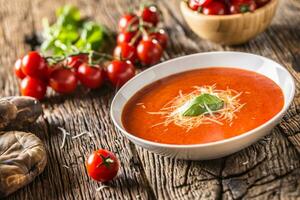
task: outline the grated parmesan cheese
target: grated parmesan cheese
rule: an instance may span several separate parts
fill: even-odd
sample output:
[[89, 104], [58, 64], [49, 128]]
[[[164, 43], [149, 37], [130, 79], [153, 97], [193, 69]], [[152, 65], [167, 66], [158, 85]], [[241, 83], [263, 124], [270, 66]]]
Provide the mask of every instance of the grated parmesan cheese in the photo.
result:
[[67, 169], [71, 168], [70, 167], [66, 165], [63, 165], [61, 166]]
[[61, 150], [64, 146], [66, 141], [66, 137], [71, 135], [70, 134], [70, 133], [67, 132], [64, 128], [60, 127], [58, 127], [59, 131], [60, 129], [63, 135], [63, 140], [61, 145], [60, 148]]
[[70, 133], [65, 130], [64, 128], [60, 127], [57, 128], [61, 131], [62, 135], [63, 133], [63, 138], [62, 143], [60, 147], [60, 149], [63, 149], [66, 142], [66, 140], [67, 136], [73, 138], [71, 139], [76, 139], [86, 134], [88, 134], [90, 138], [91, 137], [93, 136], [90, 132], [86, 131], [84, 131], [80, 133], [77, 135], [71, 137]]
[[109, 188], [109, 186], [105, 185], [103, 185], [97, 188], [96, 189], [97, 193], [98, 192], [104, 189], [105, 188]]
[[88, 134], [91, 138], [92, 136], [92, 134], [91, 133], [87, 131], [84, 131], [80, 133], [79, 134], [72, 137], [72, 139], [75, 139], [80, 137], [86, 134]]
[[[185, 128], [187, 132], [192, 129], [201, 125], [202, 124], [208, 124], [215, 123], [220, 125], [224, 125], [224, 122], [228, 122], [232, 127], [233, 119], [237, 118], [236, 113], [238, 112], [243, 108], [245, 104], [240, 103], [239, 97], [243, 94], [242, 93], [229, 88], [225, 90], [216, 89], [216, 84], [210, 86], [201, 86], [203, 87], [195, 86], [193, 87], [195, 90], [187, 94], [183, 94], [181, 90], [179, 91], [179, 95], [177, 96], [166, 104], [159, 111], [155, 112], [147, 112], [150, 114], [157, 115], [161, 115], [165, 119], [164, 121], [154, 125], [151, 127], [154, 127], [162, 125], [167, 126], [171, 123], [173, 123], [178, 126]], [[210, 94], [215, 96], [221, 99], [224, 103], [224, 107], [221, 109], [216, 111], [212, 111], [207, 105], [204, 105], [207, 111], [201, 115], [197, 116], [185, 116], [182, 114], [186, 109], [189, 105], [189, 104], [193, 99], [202, 94]]]

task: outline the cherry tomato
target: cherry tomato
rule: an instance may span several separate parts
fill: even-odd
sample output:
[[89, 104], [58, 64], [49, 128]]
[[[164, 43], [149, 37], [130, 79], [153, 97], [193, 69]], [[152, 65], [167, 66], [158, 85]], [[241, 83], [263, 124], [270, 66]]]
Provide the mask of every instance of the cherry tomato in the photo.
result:
[[112, 180], [117, 174], [120, 167], [119, 161], [118, 160], [115, 155], [111, 152], [103, 149], [99, 149], [91, 154], [86, 162], [86, 168], [89, 176], [96, 181], [105, 182]]
[[195, 11], [199, 11], [201, 6], [206, 6], [210, 4], [213, 0], [189, 0], [188, 3], [189, 7], [193, 10]]
[[151, 5], [147, 7], [144, 7], [140, 15], [142, 17], [143, 21], [151, 24], [154, 26], [156, 26], [158, 23], [160, 19], [160, 14], [158, 9], [157, 6], [153, 5]]
[[131, 14], [126, 14], [121, 17], [118, 23], [118, 27], [120, 32], [130, 32], [135, 31], [137, 30], [139, 21], [137, 16], [135, 14], [129, 13]]
[[47, 75], [47, 64], [45, 60], [38, 52], [34, 51], [30, 52], [22, 59], [22, 70], [24, 74], [28, 76], [37, 78], [42, 79], [46, 77]]
[[109, 82], [108, 72], [107, 71], [107, 67], [104, 67], [103, 70], [103, 78], [104, 82]]
[[118, 45], [124, 43], [130, 43], [136, 32], [120, 32], [122, 33], [118, 34], [117, 39], [117, 43]]
[[27, 76], [22, 80], [20, 85], [21, 93], [24, 96], [28, 96], [33, 97], [40, 100], [41, 99], [43, 99], [46, 93], [47, 86], [46, 83], [41, 80]]
[[59, 93], [66, 94], [73, 92], [76, 89], [77, 85], [77, 79], [74, 72], [72, 70], [61, 68], [63, 69], [58, 69], [51, 73], [50, 79], [49, 80], [49, 84], [53, 90], [54, 90]]
[[22, 79], [26, 77], [27, 76], [23, 73], [22, 68], [22, 58], [19, 59], [15, 62], [14, 69], [15, 74], [18, 78]]
[[158, 41], [158, 42], [161, 46], [162, 48], [166, 48], [168, 39], [168, 35], [166, 33], [163, 29], [161, 29], [156, 32], [148, 34], [149, 35], [144, 35], [143, 39], [146, 40], [150, 40], [154, 39]]
[[210, 4], [213, 0], [199, 0], [200, 5], [202, 6], [206, 6]]
[[195, 11], [198, 11], [201, 5], [200, 6], [199, 0], [189, 0], [188, 3], [189, 8]]
[[270, 0], [255, 0], [256, 5], [259, 7], [261, 7], [267, 4]]
[[137, 59], [137, 56], [136, 47], [127, 43], [123, 43], [123, 44], [117, 46], [114, 50], [114, 57], [120, 60], [129, 60], [133, 63], [135, 63]]
[[224, 3], [215, 1], [213, 2], [212, 2], [206, 6], [204, 6], [202, 10], [203, 14], [208, 15], [222, 15], [226, 14], [226, 7]]
[[137, 52], [139, 60], [145, 65], [152, 65], [158, 63], [161, 57], [163, 52], [162, 48], [159, 44], [157, 40], [153, 39], [151, 40], [142, 40], [139, 44], [137, 48]]
[[[141, 34], [137, 32], [139, 31], [134, 31], [136, 32], [121, 32], [117, 37], [117, 44], [119, 45], [123, 43], [133, 43], [134, 46], [136, 46], [142, 37], [141, 36], [137, 36], [137, 34]], [[135, 38], [136, 37], [138, 38]], [[136, 41], [133, 41], [134, 40]]]
[[135, 75], [135, 69], [131, 62], [127, 60], [128, 61], [113, 60], [107, 68], [107, 74], [110, 81], [115, 87], [120, 87], [123, 85], [130, 79]]
[[84, 63], [80, 65], [77, 71], [77, 76], [81, 83], [85, 86], [92, 89], [97, 88], [101, 86], [104, 80], [104, 74], [102, 68], [99, 67], [101, 66], [92, 66], [86, 63]]
[[78, 54], [80, 55], [72, 56], [68, 57], [67, 60], [67, 66], [75, 69], [76, 70], [77, 70], [79, 66], [83, 63], [88, 61], [88, 56], [85, 54]]
[[62, 65], [58, 64], [53, 64], [55, 65], [48, 66], [47, 76], [49, 80], [50, 78], [52, 73], [57, 70], [63, 67]]
[[230, 9], [230, 13], [233, 14], [249, 12], [253, 12], [256, 8], [257, 7], [255, 1], [253, 0], [232, 0], [231, 3]]
[[231, 4], [231, 0], [218, 0], [225, 5], [225, 12], [226, 16], [228, 14], [230, 14], [229, 7], [230, 9]]

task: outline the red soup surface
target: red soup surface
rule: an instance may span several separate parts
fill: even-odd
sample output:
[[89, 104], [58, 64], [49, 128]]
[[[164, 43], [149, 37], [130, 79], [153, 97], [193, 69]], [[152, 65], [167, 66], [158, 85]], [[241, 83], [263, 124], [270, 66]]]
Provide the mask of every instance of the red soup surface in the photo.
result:
[[[199, 69], [176, 74], [157, 81], [143, 88], [132, 97], [125, 106], [122, 115], [122, 122], [126, 130], [130, 133], [140, 138], [160, 143], [173, 144], [199, 144], [217, 141], [240, 135], [261, 125], [269, 120], [281, 110], [284, 104], [284, 99], [283, 94], [280, 88], [275, 82], [268, 78], [257, 73], [240, 69], [215, 67], [213, 68]], [[213, 86], [218, 90], [225, 90], [229, 88], [241, 94], [237, 97], [243, 106], [234, 114], [235, 116], [229, 123], [226, 119], [218, 123], [205, 123], [193, 128], [187, 130], [186, 127], [179, 126], [174, 123], [165, 124], [166, 117], [158, 114], [153, 114], [153, 112], [159, 112], [169, 102], [180, 94], [187, 94], [195, 91], [195, 86], [199, 87], [204, 86]]]

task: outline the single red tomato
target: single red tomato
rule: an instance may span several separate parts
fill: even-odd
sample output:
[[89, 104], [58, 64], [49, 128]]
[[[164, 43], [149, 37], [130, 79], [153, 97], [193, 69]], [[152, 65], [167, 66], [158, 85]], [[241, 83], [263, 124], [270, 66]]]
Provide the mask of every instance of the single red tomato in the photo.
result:
[[47, 63], [45, 59], [37, 52], [35, 51], [31, 51], [33, 52], [29, 52], [27, 55], [26, 54], [22, 60], [22, 70], [24, 74], [28, 76], [37, 78], [42, 79], [46, 77], [47, 77]]
[[168, 36], [164, 30], [162, 29], [160, 29], [156, 32], [154, 32], [147, 35], [144, 35], [143, 38], [145, 40], [150, 40], [154, 39], [158, 41], [158, 42], [161, 46], [162, 48], [166, 48], [168, 40]]
[[157, 40], [153, 39], [151, 40], [144, 40], [140, 41], [139, 46], [138, 44], [137, 51], [138, 57], [142, 64], [147, 65], [152, 65], [158, 63], [162, 55], [163, 51], [162, 47], [160, 45]]
[[119, 162], [116, 156], [111, 152], [107, 150], [101, 149], [99, 149], [91, 154], [88, 158], [86, 162], [86, 168], [89, 176], [96, 181], [105, 182], [112, 180], [117, 174], [119, 170], [120, 166]]
[[188, 3], [189, 8], [195, 11], [198, 11], [201, 6], [199, 0], [189, 0]]
[[136, 33], [137, 32], [122, 32], [118, 34], [117, 39], [117, 43], [118, 45], [124, 43], [130, 43], [132, 39]]
[[19, 58], [15, 63], [14, 67], [14, 71], [16, 76], [21, 79], [25, 78], [27, 76], [23, 73], [22, 68], [22, 58]]
[[214, 1], [212, 0], [199, 0], [200, 5], [203, 6], [207, 6], [208, 5], [212, 2]]
[[83, 63], [88, 62], [88, 56], [85, 54], [78, 54], [80, 55], [71, 56], [67, 58], [67, 66], [72, 68], [76, 70], [77, 70], [79, 66]]
[[204, 6], [202, 10], [203, 14], [208, 15], [222, 15], [226, 14], [226, 7], [224, 3], [216, 1], [212, 2], [206, 6]]
[[188, 2], [188, 6], [193, 10], [195, 11], [199, 11], [200, 10], [202, 6], [206, 6], [210, 4], [213, 0], [189, 0]]
[[118, 28], [120, 32], [129, 32], [136, 31], [138, 29], [138, 25], [139, 21], [138, 18], [135, 14], [129, 13], [130, 14], [126, 14], [121, 17], [118, 23]]
[[107, 71], [107, 67], [104, 67], [103, 70], [103, 78], [104, 82], [109, 82], [108, 72]]
[[86, 63], [83, 63], [78, 67], [77, 74], [76, 74], [80, 82], [85, 86], [92, 89], [100, 87], [103, 83], [104, 79], [104, 74], [102, 68], [99, 66], [92, 66]]
[[135, 68], [129, 60], [125, 61], [117, 60], [113, 60], [109, 65], [107, 68], [107, 74], [110, 81], [115, 87], [120, 87], [123, 85], [130, 79], [135, 75]]
[[128, 43], [124, 43], [119, 45], [114, 49], [114, 54], [113, 54], [116, 59], [123, 60], [129, 60], [133, 63], [135, 63], [137, 59], [137, 56], [136, 47]]
[[225, 5], [225, 15], [229, 15], [230, 13], [229, 9], [230, 9], [231, 4], [231, 0], [218, 0]]
[[49, 80], [52, 73], [57, 70], [61, 68], [62, 68], [64, 67], [60, 64], [53, 64], [55, 65], [48, 66], [48, 69], [47, 74], [48, 80]]
[[46, 93], [47, 86], [45, 82], [41, 80], [27, 76], [22, 80], [20, 85], [21, 93], [24, 96], [28, 96], [33, 97], [40, 100], [43, 99]]
[[231, 3], [230, 9], [230, 13], [233, 14], [249, 12], [253, 12], [256, 8], [257, 7], [255, 1], [253, 0], [232, 0]]
[[255, 2], [257, 6], [257, 7], [261, 7], [267, 4], [270, 0], [255, 0]]
[[53, 90], [59, 93], [66, 94], [73, 92], [76, 89], [77, 85], [77, 79], [74, 72], [72, 70], [68, 69], [60, 68], [62, 69], [58, 69], [52, 72], [49, 80], [49, 84]]
[[156, 5], [149, 5], [151, 6], [144, 7], [142, 10], [140, 15], [143, 21], [151, 24], [154, 26], [156, 26], [158, 23], [160, 19], [160, 12]]

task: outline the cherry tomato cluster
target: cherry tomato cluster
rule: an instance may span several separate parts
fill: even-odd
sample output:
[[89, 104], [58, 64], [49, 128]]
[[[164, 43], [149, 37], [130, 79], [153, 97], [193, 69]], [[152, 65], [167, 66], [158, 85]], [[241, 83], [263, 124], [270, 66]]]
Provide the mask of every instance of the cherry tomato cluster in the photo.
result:
[[206, 15], [218, 15], [235, 14], [239, 13], [252, 12], [268, 3], [271, 0], [188, 0], [188, 6], [193, 10], [202, 13]]
[[167, 45], [168, 37], [166, 33], [162, 28], [158, 28], [159, 23], [162, 17], [158, 8], [156, 5], [150, 4], [152, 5], [145, 5], [140, 8], [138, 12], [134, 13], [129, 13], [125, 14], [119, 19], [118, 26], [119, 33], [117, 37], [117, 45], [114, 51], [114, 57], [120, 60], [128, 60], [135, 64], [135, 63], [139, 63], [145, 66], [149, 66], [158, 63], [162, 55], [163, 51]]
[[80, 54], [67, 57], [54, 64], [49, 64], [48, 60], [36, 51], [32, 51], [23, 57], [17, 60], [14, 68], [16, 76], [21, 79], [20, 89], [23, 96], [30, 96], [39, 99], [43, 99], [45, 95], [48, 86], [58, 93], [63, 94], [68, 94], [75, 91], [79, 82], [87, 88], [93, 89], [101, 87], [107, 78], [113, 86], [118, 87], [122, 86], [126, 82], [135, 75], [135, 68], [130, 61], [112, 60], [110, 64], [104, 68], [101, 63], [92, 65], [88, 63], [89, 58], [87, 53]]
[[144, 66], [149, 66], [157, 63], [160, 59], [164, 49], [167, 45], [168, 37], [165, 31], [158, 27], [162, 17], [159, 10], [156, 5], [151, 4], [142, 6], [137, 13], [130, 13], [123, 15], [120, 19], [118, 24], [119, 32], [117, 39], [117, 45], [114, 51], [114, 55], [108, 59], [106, 54], [106, 60], [110, 60], [109, 66], [103, 66], [103, 59], [99, 59], [99, 62], [92, 62], [90, 54], [82, 53], [65, 57], [58, 62], [49, 62], [49, 59], [55, 60], [50, 57], [43, 57], [39, 52], [35, 51], [30, 52], [22, 58], [17, 60], [14, 68], [16, 76], [21, 79], [20, 89], [22, 95], [34, 97], [38, 99], [43, 99], [46, 93], [48, 86], [58, 93], [63, 94], [68, 94], [75, 91], [79, 83], [88, 88], [93, 89], [101, 87], [106, 79], [115, 87], [120, 87], [135, 75], [136, 71], [135, 64], [141, 64]]

